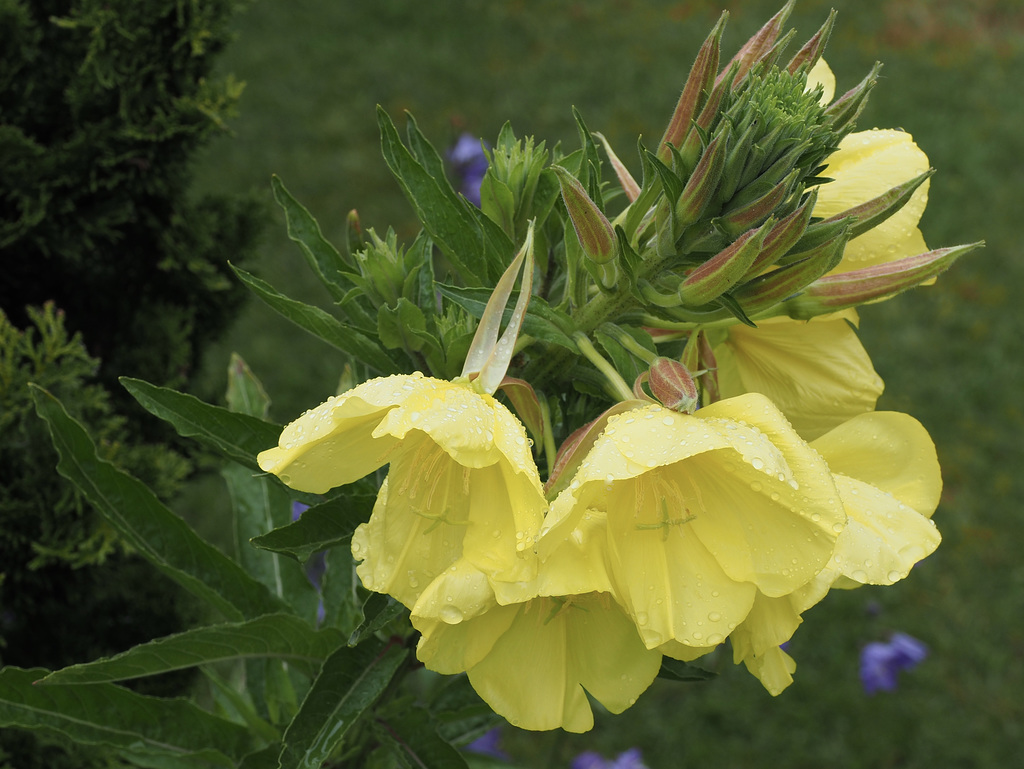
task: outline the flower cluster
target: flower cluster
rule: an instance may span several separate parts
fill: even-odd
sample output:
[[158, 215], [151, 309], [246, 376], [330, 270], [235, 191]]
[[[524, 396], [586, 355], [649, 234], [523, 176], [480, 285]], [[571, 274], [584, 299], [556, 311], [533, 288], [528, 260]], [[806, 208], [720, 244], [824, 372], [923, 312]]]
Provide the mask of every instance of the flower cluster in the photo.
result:
[[[360, 241], [342, 274], [355, 288], [338, 303], [354, 319], [377, 317], [385, 371], [314, 408], [286, 427], [277, 446], [260, 454], [258, 464], [296, 490], [323, 494], [387, 467], [371, 516], [352, 535], [351, 550], [364, 589], [389, 595], [408, 608], [420, 662], [441, 674], [464, 674], [492, 709], [520, 728], [585, 731], [594, 725], [588, 694], [614, 714], [631, 706], [660, 672], [665, 657], [690, 662], [730, 641], [733, 655], [775, 695], [791, 683], [795, 664], [783, 649], [807, 611], [833, 588], [894, 584], [937, 547], [940, 537], [931, 519], [942, 487], [935, 449], [924, 428], [910, 416], [873, 410], [883, 385], [855, 334], [855, 309], [930, 280], [970, 247], [927, 251], [917, 226], [928, 188], [928, 161], [905, 132], [852, 130], [877, 73], [834, 101], [834, 78], [820, 57], [833, 18], [785, 65], [780, 67], [786, 6], [719, 71], [723, 19], [704, 43], [657, 151], [640, 150], [644, 179], [638, 184], [601, 136], [589, 133], [577, 114], [583, 148], [551, 163], [543, 144], [516, 140], [507, 125], [490, 153], [478, 210], [445, 186], [442, 164], [413, 125], [409, 150], [383, 115], [385, 155], [423, 218], [426, 233], [404, 254], [391, 238]], [[597, 137], [622, 188], [617, 198], [604, 186]], [[386, 371], [404, 353], [408, 374]], [[522, 274], [514, 309], [505, 309]]]

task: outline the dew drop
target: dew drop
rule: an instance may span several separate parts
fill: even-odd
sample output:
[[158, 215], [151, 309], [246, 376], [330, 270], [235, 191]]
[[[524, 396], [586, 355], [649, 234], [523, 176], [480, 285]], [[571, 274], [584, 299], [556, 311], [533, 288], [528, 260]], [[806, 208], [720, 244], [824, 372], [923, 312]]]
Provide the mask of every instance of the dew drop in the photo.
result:
[[755, 470], [762, 470], [764, 467], [764, 462], [760, 457], [755, 457], [751, 459], [751, 464]]
[[440, 610], [440, 618], [448, 624], [459, 624], [463, 619], [463, 613], [457, 606], [446, 606]]

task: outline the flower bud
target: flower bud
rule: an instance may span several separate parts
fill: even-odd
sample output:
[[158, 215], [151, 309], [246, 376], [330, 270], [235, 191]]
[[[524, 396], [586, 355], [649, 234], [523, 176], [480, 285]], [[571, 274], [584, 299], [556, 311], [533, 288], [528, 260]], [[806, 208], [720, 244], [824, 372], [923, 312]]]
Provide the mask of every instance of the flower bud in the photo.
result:
[[784, 302], [790, 318], [805, 319], [871, 302], [884, 300], [935, 277], [950, 267], [961, 256], [983, 245], [983, 241], [948, 248], [938, 249], [914, 256], [839, 274], [822, 277], [810, 284], [803, 293]]
[[680, 147], [690, 130], [691, 122], [699, 107], [704, 94], [710, 91], [718, 68], [721, 39], [728, 13], [723, 13], [700, 49], [669, 124], [658, 146], [657, 155], [664, 163], [672, 157], [668, 145]]
[[653, 395], [667, 408], [682, 413], [691, 414], [696, 410], [699, 394], [695, 383], [688, 369], [680, 362], [669, 358], [659, 357], [650, 365], [649, 384]]
[[675, 205], [676, 225], [680, 235], [682, 230], [699, 219], [714, 196], [721, 180], [725, 159], [725, 154], [729, 137], [729, 131], [723, 131], [720, 135], [716, 136], [707, 147], [685, 186]]
[[841, 137], [850, 132], [853, 128], [856, 121], [866, 104], [870, 92], [876, 84], [882, 64], [877, 62], [863, 81], [834, 102], [824, 111], [833, 130]]
[[681, 303], [691, 307], [699, 307], [717, 298], [734, 286], [742, 279], [760, 252], [766, 236], [773, 221], [764, 226], [746, 232], [725, 249], [692, 271], [680, 285], [677, 292]]
[[614, 259], [617, 253], [617, 239], [611, 224], [594, 201], [588, 195], [578, 180], [568, 170], [554, 164], [551, 168], [557, 176], [561, 190], [562, 197], [582, 248], [587, 257], [596, 264], [606, 264]]

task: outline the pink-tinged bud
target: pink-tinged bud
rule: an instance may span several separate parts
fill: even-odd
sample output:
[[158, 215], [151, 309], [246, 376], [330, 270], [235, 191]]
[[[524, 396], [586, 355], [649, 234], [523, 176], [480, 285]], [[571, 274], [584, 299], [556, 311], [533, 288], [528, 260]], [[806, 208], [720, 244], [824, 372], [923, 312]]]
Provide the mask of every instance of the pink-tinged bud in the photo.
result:
[[652, 394], [667, 408], [681, 413], [692, 414], [696, 409], [699, 397], [698, 389], [689, 371], [681, 362], [667, 358], [659, 357], [650, 365], [649, 384]]
[[807, 229], [817, 200], [817, 190], [813, 190], [801, 207], [778, 222], [766, 236], [761, 252], [751, 266], [744, 278], [754, 277], [773, 265], [796, 245]]
[[760, 252], [767, 233], [774, 222], [770, 222], [759, 228], [747, 231], [725, 249], [692, 271], [680, 285], [677, 291], [681, 304], [692, 307], [702, 306], [717, 298], [741, 281]]
[[719, 115], [724, 94], [731, 89], [733, 81], [732, 77], [727, 77], [720, 83], [716, 84], [708, 99], [687, 135], [685, 140], [680, 148], [679, 154], [684, 167], [679, 169], [681, 173], [687, 171], [695, 163], [705, 138], [715, 120]]
[[615, 258], [617, 251], [617, 239], [611, 224], [574, 176], [564, 168], [556, 165], [550, 167], [556, 173], [561, 189], [562, 197], [583, 251], [591, 261], [597, 264], [606, 264]]
[[702, 330], [698, 334], [698, 340], [701, 374], [701, 386], [704, 392], [704, 405], [716, 402], [721, 399], [721, 395], [717, 375], [717, 361], [714, 355], [712, 347], [706, 333]]
[[[774, 16], [756, 33], [749, 39], [733, 58], [730, 64], [736, 63], [739, 67], [735, 83], [741, 82], [755, 64], [763, 59], [772, 51], [784, 25], [795, 5], [795, 0], [788, 0], [785, 6]], [[718, 78], [724, 77], [725, 71]]]
[[978, 242], [933, 251], [858, 270], [823, 277], [810, 284], [803, 293], [785, 302], [788, 314], [794, 318], [805, 319], [832, 312], [886, 299], [933, 278], [945, 271], [960, 257], [985, 244]]
[[797, 294], [814, 281], [833, 269], [841, 259], [850, 234], [846, 231], [839, 236], [819, 245], [814, 249], [804, 253], [801, 259], [747, 281], [733, 294], [733, 298], [740, 304], [750, 317], [766, 311]]
[[675, 205], [675, 217], [676, 235], [681, 234], [682, 230], [699, 219], [716, 193], [723, 173], [727, 145], [730, 131], [725, 130], [711, 141], [689, 178]]
[[869, 74], [855, 87], [831, 104], [825, 111], [826, 118], [831, 122], [832, 129], [841, 137], [847, 134], [854, 127], [855, 123], [866, 103], [870, 92], [876, 84], [882, 64], [876, 62]]
[[612, 165], [621, 186], [630, 202], [635, 202], [639, 196], [641, 188], [625, 166], [614, 152], [606, 138], [600, 133], [594, 132], [594, 136], [600, 140]]
[[729, 236], [733, 237], [763, 222], [790, 194], [799, 175], [799, 170], [794, 170], [787, 177], [770, 189], [760, 197], [747, 204], [726, 213], [714, 220], [715, 225]]
[[723, 13], [700, 49], [669, 124], [658, 146], [657, 155], [666, 164], [672, 156], [667, 144], [679, 147], [690, 130], [691, 123], [699, 107], [704, 94], [710, 91], [718, 68], [721, 40], [728, 14]]
[[354, 265], [354, 259], [352, 255], [363, 250], [366, 246], [357, 209], [351, 209], [346, 219], [345, 234], [344, 241], [346, 245], [344, 253], [346, 263], [350, 265]]
[[832, 31], [837, 14], [836, 10], [832, 9], [825, 23], [813, 37], [796, 53], [787, 66], [789, 74], [795, 74], [803, 65], [808, 71], [817, 63], [826, 46]]
[[892, 188], [878, 197], [826, 219], [823, 223], [831, 223], [847, 218], [852, 218], [852, 237], [856, 237], [876, 227], [904, 207], [918, 188], [934, 174], [934, 169], [930, 169], [917, 177]]

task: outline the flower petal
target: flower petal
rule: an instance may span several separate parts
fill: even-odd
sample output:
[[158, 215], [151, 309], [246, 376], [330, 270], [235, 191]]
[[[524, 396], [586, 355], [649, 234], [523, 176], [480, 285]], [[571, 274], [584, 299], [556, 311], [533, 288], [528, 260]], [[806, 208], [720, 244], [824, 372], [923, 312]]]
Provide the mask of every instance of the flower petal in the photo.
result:
[[718, 367], [718, 382], [722, 397], [727, 398], [749, 392], [765, 394], [783, 413], [804, 440], [812, 440], [850, 419], [873, 409], [883, 389], [883, 384], [854, 330], [844, 318], [828, 318], [808, 322], [788, 320], [764, 321], [755, 329], [738, 325], [730, 328], [726, 340], [713, 349]]
[[814, 441], [811, 446], [825, 458], [833, 472], [857, 479], [890, 494], [922, 515], [930, 517], [937, 507], [942, 489], [941, 473], [934, 444], [924, 427], [910, 415], [894, 412], [875, 412], [861, 415], [850, 420]]
[[[910, 134], [892, 129], [875, 129], [850, 134], [842, 140], [838, 150], [832, 154], [822, 175], [833, 180], [820, 186], [814, 215], [827, 218], [866, 202], [923, 173], [929, 168], [928, 158], [914, 142]], [[926, 206], [929, 182], [925, 181], [902, 209], [884, 222], [849, 242], [846, 247], [842, 262], [832, 273], [840, 273], [926, 252], [928, 248], [917, 225]]]

